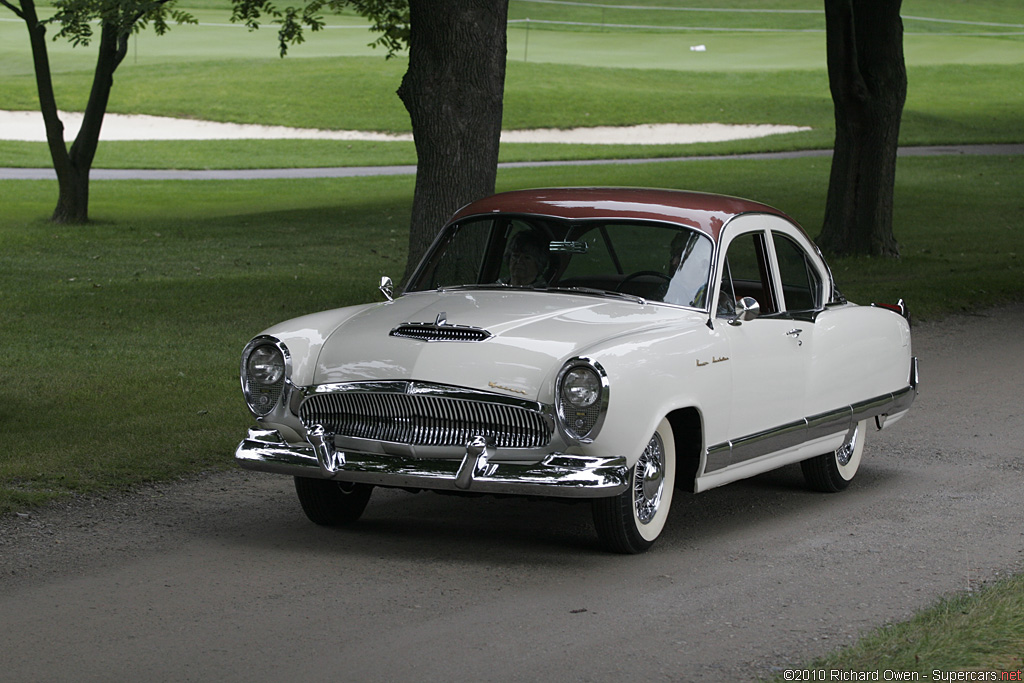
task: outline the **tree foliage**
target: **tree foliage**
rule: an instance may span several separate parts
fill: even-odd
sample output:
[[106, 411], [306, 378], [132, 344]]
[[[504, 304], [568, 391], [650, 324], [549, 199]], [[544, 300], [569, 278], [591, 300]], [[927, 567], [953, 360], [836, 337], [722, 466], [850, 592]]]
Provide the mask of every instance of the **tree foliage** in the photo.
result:
[[[9, 0], [0, 0], [0, 5], [9, 9], [23, 20], [28, 30], [41, 113], [45, 124], [48, 146], [58, 181], [58, 202], [51, 219], [56, 222], [83, 223], [88, 220], [89, 177], [113, 83], [113, 74], [126, 56], [130, 35], [151, 25], [159, 36], [167, 32], [170, 22], [195, 23], [193, 16], [173, 8], [174, 0], [54, 0], [54, 14], [48, 19], [40, 19], [34, 0], [20, 0], [16, 6]], [[99, 27], [97, 58], [91, 90], [84, 112], [82, 126], [69, 150], [64, 139], [64, 126], [59, 116], [56, 96], [53, 86], [46, 41], [46, 31], [50, 25], [59, 27], [53, 39], [67, 39], [75, 46], [89, 46], [95, 38], [95, 24]]]
[[371, 44], [387, 48], [389, 58], [408, 46], [410, 62], [398, 93], [410, 116], [418, 160], [406, 273], [410, 273], [443, 223], [460, 206], [494, 192], [503, 106], [508, 0], [310, 0], [301, 6], [279, 6], [272, 0], [233, 0], [233, 21], [242, 22], [255, 30], [266, 17], [278, 23], [279, 52], [283, 57], [291, 46], [302, 42], [304, 29], [319, 31], [324, 25], [322, 12], [351, 8], [371, 20], [380, 37]]
[[312, 31], [320, 31], [324, 26], [323, 12], [327, 11], [338, 12], [345, 9], [352, 9], [373, 22], [371, 28], [380, 35], [371, 45], [385, 47], [390, 57], [408, 46], [410, 30], [409, 5], [407, 0], [311, 0], [301, 7], [290, 5], [282, 8], [271, 0], [233, 0], [232, 21], [243, 23], [252, 30], [258, 29], [263, 19], [268, 18], [279, 24], [278, 36], [280, 56], [285, 56], [290, 46], [300, 44], [305, 41], [304, 32], [306, 28]]

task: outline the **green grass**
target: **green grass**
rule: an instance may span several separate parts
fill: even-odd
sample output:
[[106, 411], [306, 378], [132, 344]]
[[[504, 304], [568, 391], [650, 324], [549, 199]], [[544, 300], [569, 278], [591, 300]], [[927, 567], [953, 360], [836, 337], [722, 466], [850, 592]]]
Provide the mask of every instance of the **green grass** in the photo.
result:
[[[787, 71], [774, 73], [770, 79], [758, 72], [714, 74], [529, 64], [509, 64], [504, 122], [508, 129], [649, 123], [773, 123], [811, 126], [811, 131], [737, 142], [646, 146], [519, 144], [502, 146], [501, 161], [552, 159], [622, 158], [830, 148], [833, 135], [832, 108], [825, 71]], [[163, 66], [140, 67], [120, 75], [112, 97], [111, 111], [316, 128], [358, 129], [408, 132], [408, 117], [395, 93], [404, 67], [398, 61], [364, 57], [261, 62], [257, 69], [235, 60], [177, 67]], [[1024, 141], [1024, 66], [935, 66], [910, 69], [910, 89], [900, 132], [903, 145], [1009, 142]], [[96, 161], [96, 168], [224, 168], [382, 165], [415, 163], [413, 143], [286, 140], [248, 140], [244, 141], [101, 142]], [[0, 166], [48, 167], [49, 154], [44, 143], [0, 141]], [[26, 76], [0, 78], [10, 109], [36, 107], [34, 83]], [[77, 73], [61, 75], [58, 84], [72, 101], [86, 99], [89, 79]], [[336, 96], [317, 97], [317, 84]], [[296, 108], [294, 96], [305, 104]], [[950, 83], [971, 84], [951, 88]]]
[[[1021, 680], [1019, 673], [1024, 665], [1024, 574], [986, 586], [974, 593], [949, 597], [905, 622], [887, 625], [861, 638], [853, 645], [814, 661], [803, 668], [825, 674], [825, 678], [814, 680], [831, 680], [832, 671], [859, 672], [915, 672], [922, 675], [921, 680], [928, 680], [933, 671], [954, 672], [960, 671], [1013, 672], [1017, 677], [990, 680]], [[782, 676], [775, 676], [774, 681], [787, 680]]]
[[[53, 183], [25, 181], [4, 182], [5, 210], [0, 223], [0, 294], [5, 357], [0, 382], [15, 398], [2, 418], [5, 436], [15, 444], [0, 457], [0, 510], [5, 512], [69, 493], [91, 493], [228, 465], [232, 450], [249, 419], [237, 396], [237, 355], [247, 339], [271, 322], [297, 313], [369, 300], [378, 273], [400, 271], [406, 236], [410, 179], [382, 181], [367, 179], [341, 183], [322, 181], [160, 183], [98, 182], [93, 190], [93, 223], [84, 227], [55, 226], [38, 217], [53, 200]], [[346, 245], [325, 256], [324, 244]]]

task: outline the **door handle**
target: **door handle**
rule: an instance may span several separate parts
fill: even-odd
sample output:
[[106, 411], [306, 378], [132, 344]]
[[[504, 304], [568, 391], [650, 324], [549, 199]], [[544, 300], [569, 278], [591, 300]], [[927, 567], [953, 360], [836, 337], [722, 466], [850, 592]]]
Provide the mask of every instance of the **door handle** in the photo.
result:
[[797, 340], [798, 346], [802, 346], [802, 340], [798, 339], [803, 330], [799, 328], [794, 328], [787, 332], [786, 335], [793, 338]]

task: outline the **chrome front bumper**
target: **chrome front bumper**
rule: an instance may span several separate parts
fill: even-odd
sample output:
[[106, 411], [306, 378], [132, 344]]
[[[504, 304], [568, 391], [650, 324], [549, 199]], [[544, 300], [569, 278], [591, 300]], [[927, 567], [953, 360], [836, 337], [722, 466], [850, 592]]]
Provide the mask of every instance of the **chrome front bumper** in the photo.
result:
[[323, 444], [295, 446], [287, 443], [277, 431], [250, 428], [248, 437], [241, 442], [235, 452], [236, 463], [246, 469], [296, 476], [329, 479], [391, 487], [569, 498], [592, 498], [618, 495], [628, 488], [629, 470], [625, 457], [601, 458], [556, 453], [546, 456], [537, 464], [494, 462], [485, 443], [470, 443], [462, 460], [434, 459], [381, 455], [358, 452], [337, 452]]

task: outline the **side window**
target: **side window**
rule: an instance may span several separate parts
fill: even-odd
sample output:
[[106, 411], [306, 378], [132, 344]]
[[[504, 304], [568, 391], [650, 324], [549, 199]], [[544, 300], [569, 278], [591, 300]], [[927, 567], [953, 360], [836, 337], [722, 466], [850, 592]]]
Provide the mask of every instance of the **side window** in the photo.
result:
[[770, 314], [778, 311], [772, 286], [764, 233], [757, 232], [738, 236], [730, 242], [727, 249], [723, 271], [718, 314], [728, 316], [733, 310], [735, 301], [744, 297], [752, 297], [759, 303], [762, 314]]
[[821, 280], [818, 274], [808, 261], [805, 251], [794, 241], [781, 233], [773, 233], [773, 241], [783, 288], [783, 295], [786, 311], [816, 310], [821, 307]]

